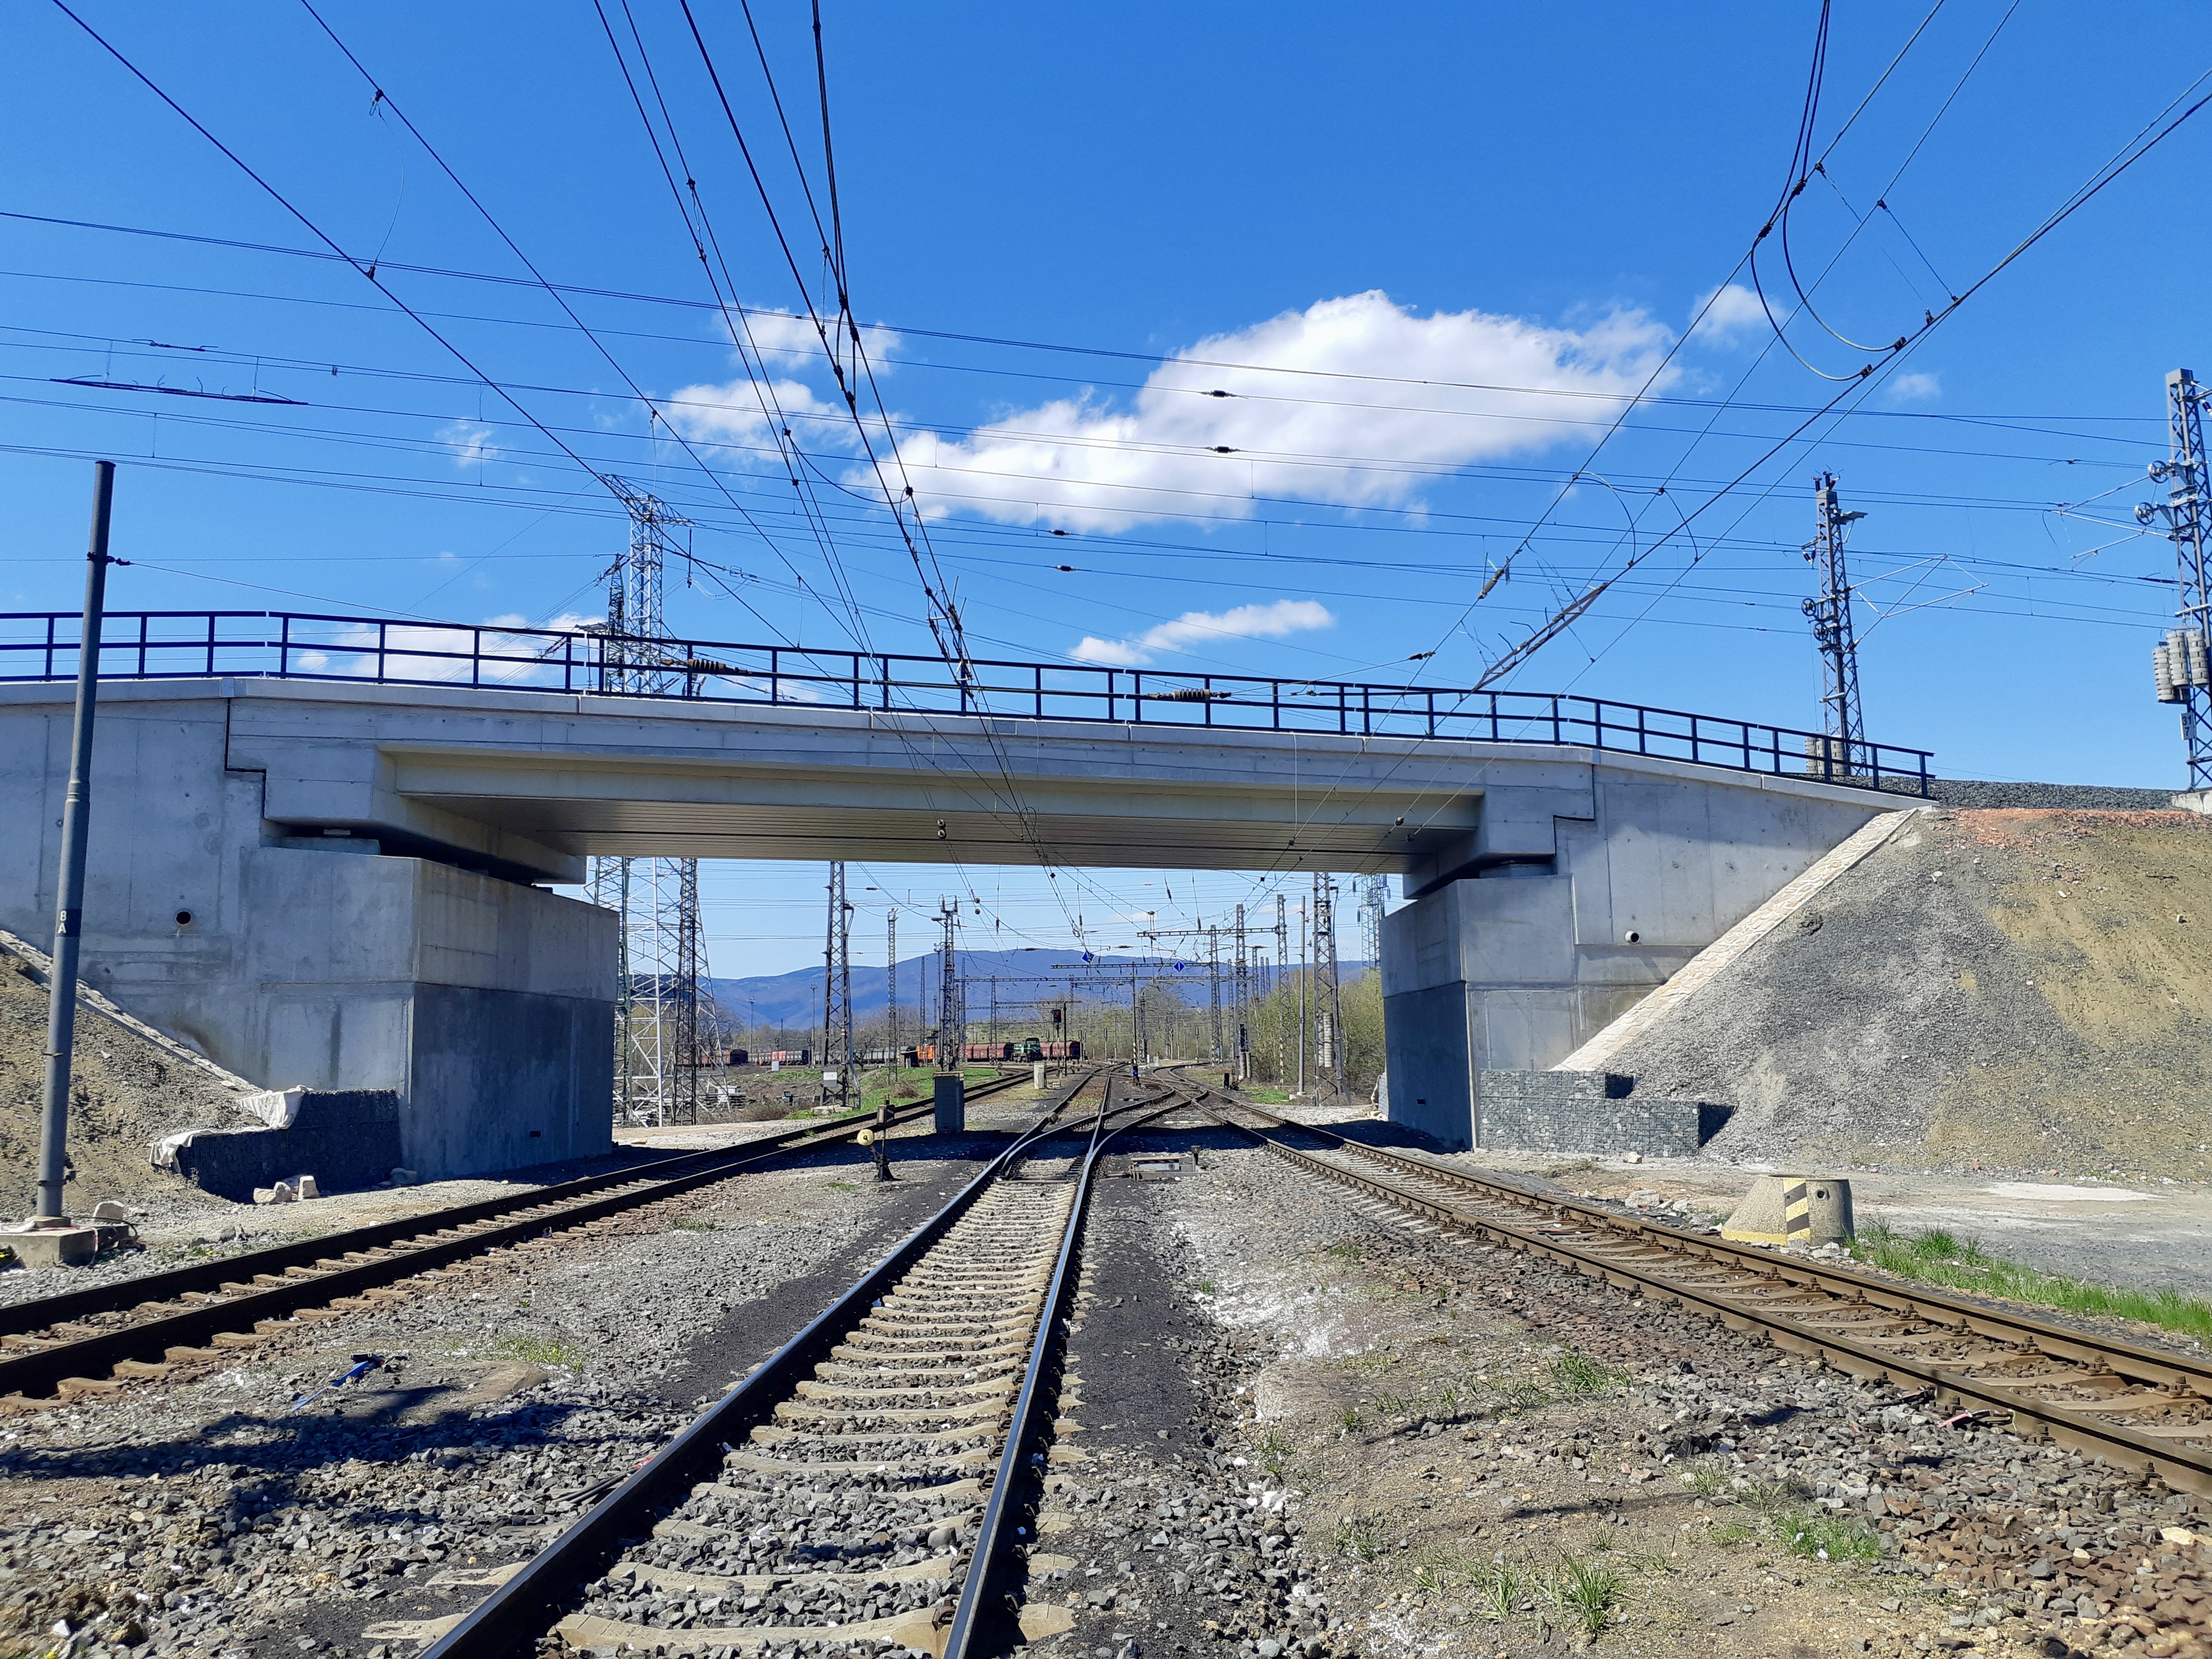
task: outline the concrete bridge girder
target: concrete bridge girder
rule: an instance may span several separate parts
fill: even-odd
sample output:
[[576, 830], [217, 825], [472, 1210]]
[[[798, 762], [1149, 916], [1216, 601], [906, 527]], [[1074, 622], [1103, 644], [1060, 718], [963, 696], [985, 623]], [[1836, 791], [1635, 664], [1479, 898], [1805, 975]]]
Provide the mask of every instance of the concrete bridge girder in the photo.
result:
[[[1879, 808], [1861, 792], [1580, 748], [1297, 733], [587, 697], [519, 690], [219, 679], [104, 684], [95, 760], [86, 958], [94, 982], [130, 1011], [185, 1036], [233, 1071], [270, 1085], [399, 1091], [409, 1162], [430, 1176], [466, 1173], [587, 1152], [606, 1143], [616, 953], [613, 916], [538, 885], [580, 881], [592, 854], [1401, 872], [1415, 901], [1387, 925], [1384, 981], [1396, 1107], [1450, 1139], [1472, 1136], [1477, 1073], [1501, 1055], [1559, 1057]], [[0, 687], [0, 843], [26, 853], [0, 867], [0, 925], [35, 938], [50, 929], [70, 689], [47, 684]]]

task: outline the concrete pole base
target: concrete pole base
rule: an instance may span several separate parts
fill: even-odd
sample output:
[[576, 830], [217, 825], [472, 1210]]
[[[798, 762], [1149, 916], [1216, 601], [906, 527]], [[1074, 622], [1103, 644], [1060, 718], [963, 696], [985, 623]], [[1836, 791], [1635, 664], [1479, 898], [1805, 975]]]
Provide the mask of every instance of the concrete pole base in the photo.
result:
[[964, 1079], [958, 1075], [940, 1074], [934, 1076], [933, 1130], [939, 1134], [965, 1133]]
[[0, 1233], [0, 1247], [11, 1251], [16, 1261], [26, 1267], [44, 1268], [87, 1265], [100, 1252], [125, 1242], [132, 1231], [127, 1225], [95, 1224], [78, 1225], [64, 1218], [43, 1218], [20, 1229]]

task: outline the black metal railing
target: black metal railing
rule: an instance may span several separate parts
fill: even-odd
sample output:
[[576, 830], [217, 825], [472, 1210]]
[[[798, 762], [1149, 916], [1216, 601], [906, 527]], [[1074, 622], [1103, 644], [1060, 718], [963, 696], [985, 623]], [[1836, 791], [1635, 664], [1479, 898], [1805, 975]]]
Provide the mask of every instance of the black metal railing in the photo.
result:
[[[1424, 687], [976, 659], [963, 673], [938, 657], [478, 624], [408, 622], [317, 614], [240, 611], [111, 612], [105, 618], [100, 671], [104, 680], [229, 677], [498, 689], [911, 713], [1585, 747], [1926, 797], [1930, 751], [1863, 741], [1848, 745], [1812, 732], [1603, 699], [1550, 693]], [[0, 683], [75, 679], [79, 618], [74, 612], [0, 613]]]

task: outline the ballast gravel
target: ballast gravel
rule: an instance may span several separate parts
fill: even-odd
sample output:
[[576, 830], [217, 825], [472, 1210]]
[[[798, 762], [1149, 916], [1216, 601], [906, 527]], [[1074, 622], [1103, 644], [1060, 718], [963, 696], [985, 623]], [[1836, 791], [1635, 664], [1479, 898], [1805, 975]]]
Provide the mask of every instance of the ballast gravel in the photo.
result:
[[[403, 1282], [407, 1299], [343, 1318], [294, 1321], [221, 1366], [0, 1416], [0, 1473], [13, 1501], [0, 1519], [0, 1640], [64, 1644], [74, 1659], [163, 1659], [173, 1654], [410, 1656], [434, 1622], [458, 1615], [489, 1591], [495, 1569], [526, 1559], [689, 1419], [698, 1402], [663, 1397], [668, 1379], [687, 1377], [686, 1352], [795, 1282], [834, 1267], [848, 1279], [905, 1231], [916, 1203], [973, 1170], [974, 1159], [921, 1160], [902, 1155], [898, 1185], [874, 1188], [862, 1153], [825, 1148], [791, 1167], [741, 1176], [656, 1207]], [[785, 1335], [816, 1309], [756, 1316], [747, 1327]], [[382, 1363], [356, 1382], [307, 1397], [372, 1355]], [[980, 1139], [957, 1149], [981, 1156], [994, 1144]]]

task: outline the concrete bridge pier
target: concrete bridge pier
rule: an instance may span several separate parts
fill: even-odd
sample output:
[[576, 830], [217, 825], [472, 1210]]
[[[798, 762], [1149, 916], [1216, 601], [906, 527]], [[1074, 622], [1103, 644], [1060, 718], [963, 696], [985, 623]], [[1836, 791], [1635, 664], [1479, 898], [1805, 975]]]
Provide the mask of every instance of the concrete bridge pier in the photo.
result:
[[[241, 1076], [267, 1086], [396, 1094], [400, 1163], [434, 1180], [602, 1153], [610, 1148], [617, 920], [611, 913], [553, 894], [527, 880], [580, 879], [581, 860], [546, 860], [538, 872], [519, 864], [516, 847], [483, 850], [482, 832], [391, 842], [328, 824], [310, 779], [272, 782], [265, 770], [236, 764], [224, 699], [146, 698], [121, 687], [105, 695], [94, 757], [83, 961], [88, 984]], [[10, 708], [0, 736], [0, 926], [42, 946], [52, 930], [70, 711], [51, 702]]]
[[1483, 1073], [1540, 1071], [1552, 1066], [1668, 980], [1706, 945], [1885, 807], [1863, 791], [1638, 759], [1633, 765], [1558, 765], [1545, 788], [1489, 793], [1474, 830], [1441, 838], [1404, 877], [1411, 902], [1383, 919], [1382, 967], [1391, 1117], [1457, 1148], [1484, 1145]]

